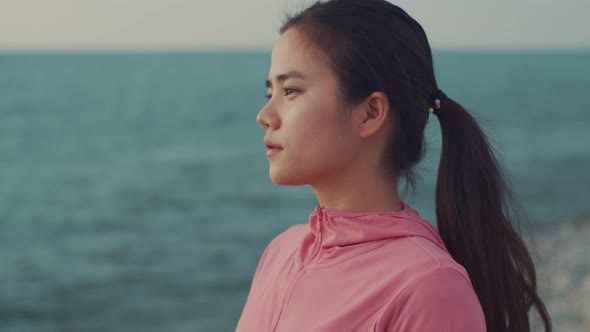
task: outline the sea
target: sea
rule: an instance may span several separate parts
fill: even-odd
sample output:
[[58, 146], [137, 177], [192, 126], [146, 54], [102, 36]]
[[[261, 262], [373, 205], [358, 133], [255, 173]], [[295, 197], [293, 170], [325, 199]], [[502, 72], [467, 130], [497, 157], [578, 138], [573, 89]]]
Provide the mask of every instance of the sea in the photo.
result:
[[[0, 331], [24, 332], [113, 331], [137, 332], [160, 331], [234, 331], [258, 260], [267, 243], [290, 225], [306, 222], [317, 201], [310, 187], [277, 187], [268, 178], [268, 162], [262, 142], [264, 132], [254, 118], [266, 101], [264, 84], [270, 64], [270, 52], [236, 53], [212, 52], [170, 53], [1, 54], [0, 64]], [[527, 212], [532, 229], [565, 223], [590, 213], [590, 51], [547, 51], [513, 52], [491, 51], [434, 51], [437, 81], [446, 94], [470, 110], [485, 130], [507, 172], [513, 190]], [[421, 179], [415, 190], [407, 193], [403, 199], [434, 225], [434, 187], [441, 140], [438, 122], [433, 117], [427, 127], [427, 155], [417, 169]]]

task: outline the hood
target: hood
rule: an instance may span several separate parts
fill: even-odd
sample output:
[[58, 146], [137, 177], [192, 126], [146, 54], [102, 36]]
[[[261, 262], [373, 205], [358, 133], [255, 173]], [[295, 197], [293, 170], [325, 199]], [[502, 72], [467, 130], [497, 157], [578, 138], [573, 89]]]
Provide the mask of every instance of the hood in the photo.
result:
[[448, 252], [440, 236], [433, 226], [419, 216], [418, 212], [402, 201], [403, 210], [393, 212], [356, 212], [325, 208], [317, 205], [309, 217], [308, 228], [299, 249], [298, 261], [303, 265], [313, 260], [324, 264], [326, 259], [334, 259], [341, 254], [347, 251], [346, 248], [353, 247], [358, 251], [357, 245], [372, 242], [365, 247], [369, 250], [382, 240], [409, 237], [422, 237], [428, 239], [442, 249]]

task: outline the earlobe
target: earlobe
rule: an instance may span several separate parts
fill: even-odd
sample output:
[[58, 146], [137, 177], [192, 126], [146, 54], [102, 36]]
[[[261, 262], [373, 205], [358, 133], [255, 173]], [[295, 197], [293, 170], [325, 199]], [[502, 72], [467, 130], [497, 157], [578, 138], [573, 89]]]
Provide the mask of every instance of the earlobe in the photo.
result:
[[374, 92], [366, 98], [364, 102], [359, 105], [362, 108], [359, 110], [362, 117], [362, 122], [360, 125], [359, 137], [364, 138], [369, 137], [377, 133], [381, 128], [385, 126], [389, 111], [389, 102], [387, 96], [381, 92]]

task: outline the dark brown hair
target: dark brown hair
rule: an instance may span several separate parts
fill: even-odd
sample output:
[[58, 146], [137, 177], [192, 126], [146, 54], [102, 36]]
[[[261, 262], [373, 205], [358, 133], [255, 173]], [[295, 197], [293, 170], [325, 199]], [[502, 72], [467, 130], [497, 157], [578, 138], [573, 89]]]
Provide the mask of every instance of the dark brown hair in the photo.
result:
[[[515, 205], [504, 179], [502, 170], [483, 132], [470, 113], [449, 97], [437, 112], [442, 134], [442, 150], [437, 180], [436, 197], [436, 213], [438, 230], [453, 258], [467, 270], [484, 312], [488, 331], [529, 331], [530, 326], [528, 313], [532, 306], [536, 308], [547, 331], [551, 331], [551, 322], [547, 311], [537, 292], [535, 266], [518, 232], [511, 225], [515, 221], [510, 212]], [[300, 29], [306, 36], [327, 58], [339, 81], [342, 96], [347, 103], [359, 102], [376, 90], [383, 92], [389, 97], [393, 129], [386, 153], [388, 168], [412, 186], [415, 182], [413, 167], [422, 159], [424, 152], [424, 129], [428, 120], [428, 109], [438, 88], [435, 78], [431, 50], [425, 33], [421, 26], [402, 9], [384, 0], [333, 0], [314, 4], [297, 14], [289, 17], [280, 30], [281, 34], [293, 27]]]

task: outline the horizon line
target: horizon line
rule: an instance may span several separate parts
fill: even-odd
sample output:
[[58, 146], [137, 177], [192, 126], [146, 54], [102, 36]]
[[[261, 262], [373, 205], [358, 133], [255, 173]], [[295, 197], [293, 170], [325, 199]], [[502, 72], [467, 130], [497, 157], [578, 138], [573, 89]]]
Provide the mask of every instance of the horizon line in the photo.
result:
[[[44, 49], [25, 48], [21, 49], [4, 49], [0, 48], [0, 55], [56, 55], [63, 54], [65, 55], [84, 54], [177, 54], [183, 53], [189, 54], [204, 53], [245, 54], [243, 53], [256, 54], [270, 53], [272, 49], [258, 48], [127, 48], [66, 48]], [[557, 53], [590, 53], [590, 47], [524, 47], [520, 48], [508, 47], [432, 47], [432, 52], [453, 53]]]

